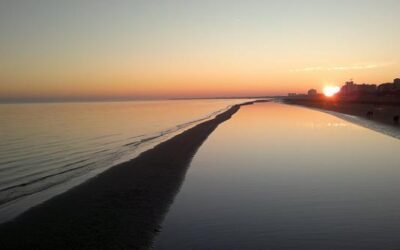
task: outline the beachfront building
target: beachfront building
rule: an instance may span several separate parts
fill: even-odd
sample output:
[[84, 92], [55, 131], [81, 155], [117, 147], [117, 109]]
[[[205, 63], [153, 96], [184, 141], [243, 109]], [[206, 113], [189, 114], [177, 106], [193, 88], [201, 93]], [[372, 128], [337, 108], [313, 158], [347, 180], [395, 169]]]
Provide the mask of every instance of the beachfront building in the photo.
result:
[[362, 85], [357, 85], [358, 87], [358, 92], [365, 93], [375, 93], [377, 89], [377, 85], [373, 84], [360, 84]]
[[400, 90], [400, 78], [397, 78], [393, 80], [393, 83], [385, 83], [378, 86], [378, 93], [383, 94], [389, 94], [398, 93]]
[[398, 78], [394, 79], [394, 82], [393, 82], [395, 86], [396, 89], [399, 90], [400, 90], [400, 78]]
[[377, 85], [373, 84], [355, 84], [351, 79], [349, 82], [348, 80], [342, 88], [341, 87], [340, 93], [344, 95], [361, 94], [372, 94], [376, 92], [377, 90]]
[[308, 92], [308, 96], [317, 96], [318, 94], [316, 89], [310, 89]]
[[394, 84], [392, 83], [382, 83], [384, 84], [380, 84], [378, 87], [378, 92], [381, 93], [392, 92], [390, 91], [394, 90]]
[[345, 81], [345, 85], [341, 87], [340, 93], [344, 95], [347, 95], [352, 93], [356, 91], [356, 84], [351, 80], [346, 82]]

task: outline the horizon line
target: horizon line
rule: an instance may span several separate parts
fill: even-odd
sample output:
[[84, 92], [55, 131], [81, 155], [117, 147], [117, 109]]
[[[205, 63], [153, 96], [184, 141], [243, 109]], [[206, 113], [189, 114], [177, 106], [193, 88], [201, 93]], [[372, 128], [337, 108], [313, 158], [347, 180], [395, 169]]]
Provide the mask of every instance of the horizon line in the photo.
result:
[[33, 98], [21, 99], [17, 98], [5, 99], [0, 99], [0, 104], [30, 104], [53, 103], [84, 103], [107, 102], [118, 102], [141, 101], [160, 101], [165, 100], [163, 101], [172, 100], [201, 100], [224, 99], [242, 99], [265, 98], [272, 98], [281, 97], [285, 95], [258, 95], [256, 96], [227, 96], [205, 97], [171, 97], [167, 98], [163, 97], [145, 98], [120, 98], [116, 97], [104, 98], [64, 98], [66, 99], [50, 98], [39, 99]]

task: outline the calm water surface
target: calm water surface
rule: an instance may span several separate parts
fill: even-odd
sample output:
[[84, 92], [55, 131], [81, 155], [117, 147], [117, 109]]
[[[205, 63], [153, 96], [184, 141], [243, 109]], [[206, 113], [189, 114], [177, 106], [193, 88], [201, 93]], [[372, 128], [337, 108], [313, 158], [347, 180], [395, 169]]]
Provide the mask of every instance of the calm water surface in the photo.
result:
[[235, 103], [243, 102], [245, 100], [180, 100], [176, 101], [107, 102], [103, 103], [65, 103], [43, 104], [4, 104], [0, 106], [0, 222], [11, 218], [29, 207], [65, 190], [118, 163], [133, 158], [143, 151], [200, 122], [210, 118]]
[[183, 185], [164, 221], [162, 230], [155, 243], [155, 249], [400, 249], [400, 141], [396, 139], [350, 123], [328, 114], [304, 108], [273, 103], [244, 106], [232, 119], [220, 125], [201, 147], [192, 162]]

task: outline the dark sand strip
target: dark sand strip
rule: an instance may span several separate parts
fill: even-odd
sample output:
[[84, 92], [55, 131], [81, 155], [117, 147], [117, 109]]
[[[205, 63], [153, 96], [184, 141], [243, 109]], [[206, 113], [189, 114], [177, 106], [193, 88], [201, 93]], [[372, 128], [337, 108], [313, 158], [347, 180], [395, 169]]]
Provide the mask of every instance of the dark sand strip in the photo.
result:
[[229, 119], [243, 105], [250, 105], [255, 102], [248, 102], [240, 105], [236, 105], [213, 119], [200, 124], [143, 153], [138, 157], [130, 161], [114, 167], [78, 186], [48, 201], [29, 210], [12, 221], [0, 225], [0, 249], [147, 249], [151, 244], [154, 236], [160, 230], [159, 226], [181, 185], [190, 162], [196, 151], [214, 129], [221, 123]]

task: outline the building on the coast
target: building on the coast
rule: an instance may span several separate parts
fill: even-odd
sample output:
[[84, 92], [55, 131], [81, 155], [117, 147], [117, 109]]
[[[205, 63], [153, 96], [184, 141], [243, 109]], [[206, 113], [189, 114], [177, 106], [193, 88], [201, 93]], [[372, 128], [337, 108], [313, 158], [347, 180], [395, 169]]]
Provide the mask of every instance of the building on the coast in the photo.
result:
[[397, 79], [394, 79], [393, 83], [394, 83], [396, 89], [400, 90], [400, 78], [395, 78]]
[[377, 85], [375, 84], [360, 84], [362, 85], [357, 85], [358, 87], [358, 92], [365, 93], [375, 93], [377, 89]]
[[378, 88], [378, 93], [382, 94], [383, 93], [388, 93], [399, 92], [400, 90], [400, 78], [397, 78], [393, 80], [393, 83], [384, 83], [379, 85]]
[[376, 92], [377, 90], [377, 85], [373, 84], [356, 84], [351, 80], [349, 81], [347, 81], [344, 86], [341, 87], [340, 93], [344, 95], [359, 94], [371, 94]]
[[297, 95], [296, 93], [288, 93], [289, 98], [290, 97], [293, 97]]
[[315, 89], [310, 89], [308, 92], [308, 96], [317, 96], [318, 94], [317, 90]]
[[341, 87], [340, 94], [344, 96], [349, 95], [347, 96], [360, 95], [376, 95], [376, 94], [380, 96], [389, 95], [400, 95], [400, 78], [396, 78], [391, 82], [387, 83], [383, 83], [377, 86], [378, 85], [372, 84], [357, 84], [353, 82], [353, 80], [348, 81]]
[[353, 81], [351, 80], [346, 82], [345, 81], [345, 85], [341, 87], [340, 93], [346, 95], [350, 94], [356, 91], [356, 87]]
[[380, 93], [384, 93], [389, 92], [394, 90], [394, 84], [392, 83], [382, 83], [384, 84], [380, 84], [378, 87], [377, 91]]

